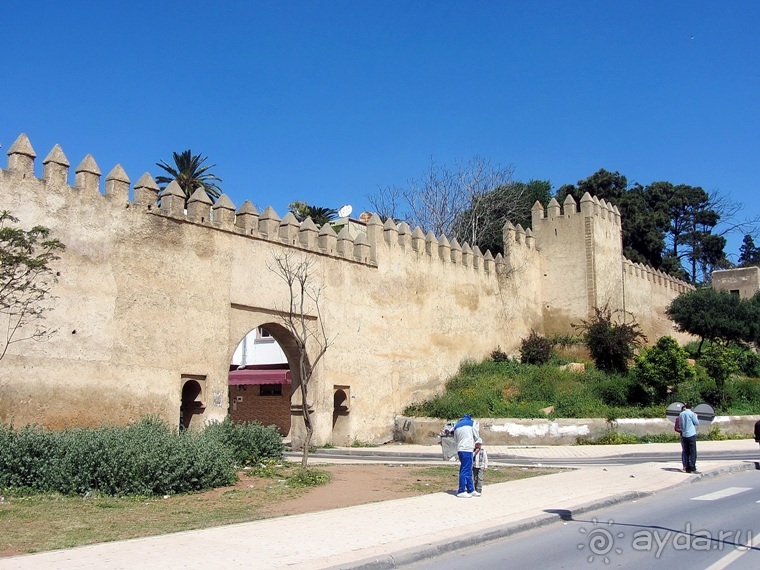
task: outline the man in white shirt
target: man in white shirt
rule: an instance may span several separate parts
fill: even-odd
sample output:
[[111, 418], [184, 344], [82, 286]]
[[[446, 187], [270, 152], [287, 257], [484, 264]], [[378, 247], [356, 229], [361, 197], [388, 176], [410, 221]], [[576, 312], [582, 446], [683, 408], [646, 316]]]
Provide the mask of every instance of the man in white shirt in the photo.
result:
[[454, 435], [457, 447], [457, 451], [460, 462], [459, 481], [457, 496], [461, 498], [477, 497], [481, 494], [475, 490], [473, 478], [473, 453], [475, 449], [475, 443], [480, 437], [478, 423], [472, 420], [470, 415], [466, 413], [457, 423], [454, 428]]

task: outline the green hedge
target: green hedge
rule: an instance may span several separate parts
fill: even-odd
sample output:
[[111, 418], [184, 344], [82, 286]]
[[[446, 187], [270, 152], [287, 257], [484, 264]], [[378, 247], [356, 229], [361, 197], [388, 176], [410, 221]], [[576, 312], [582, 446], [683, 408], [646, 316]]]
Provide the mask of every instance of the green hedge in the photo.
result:
[[28, 426], [18, 429], [0, 424], [0, 489], [22, 490], [28, 492], [56, 492], [64, 494], [82, 494], [96, 492], [114, 496], [131, 495], [161, 495], [195, 491], [232, 484], [236, 479], [236, 464], [265, 459], [281, 459], [283, 451], [280, 437], [274, 429], [255, 424], [236, 425], [229, 422], [213, 425], [201, 432], [172, 430], [166, 423], [154, 418], [147, 418], [127, 427], [77, 428], [56, 432], [37, 426]]

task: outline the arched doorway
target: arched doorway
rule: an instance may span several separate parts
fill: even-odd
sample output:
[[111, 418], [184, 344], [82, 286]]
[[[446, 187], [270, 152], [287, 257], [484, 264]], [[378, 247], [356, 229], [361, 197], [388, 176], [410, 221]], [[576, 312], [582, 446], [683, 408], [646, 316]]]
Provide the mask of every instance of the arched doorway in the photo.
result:
[[338, 445], [350, 445], [350, 426], [349, 422], [350, 404], [350, 386], [344, 385], [333, 385], [333, 411], [332, 434], [332, 443]]
[[232, 421], [256, 421], [264, 425], [275, 425], [282, 436], [288, 436], [291, 426], [291, 398], [294, 384], [288, 356], [280, 343], [281, 338], [289, 338], [289, 334], [285, 328], [275, 323], [265, 323], [249, 331], [239, 343], [232, 357], [229, 374], [229, 414]]
[[196, 426], [197, 421], [194, 422], [194, 417], [202, 415], [205, 409], [205, 405], [203, 401], [203, 388], [202, 384], [205, 384], [205, 380], [201, 378], [189, 377], [183, 377], [182, 382], [179, 429], [189, 429]]

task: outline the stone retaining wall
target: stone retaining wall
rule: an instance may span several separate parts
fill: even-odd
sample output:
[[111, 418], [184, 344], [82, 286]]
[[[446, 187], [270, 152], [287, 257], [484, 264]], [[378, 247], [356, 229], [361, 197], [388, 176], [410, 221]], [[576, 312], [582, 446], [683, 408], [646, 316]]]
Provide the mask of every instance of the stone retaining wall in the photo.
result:
[[[599, 438], [612, 428], [621, 433], [633, 434], [639, 436], [673, 433], [673, 422], [665, 418], [624, 418], [611, 423], [599, 418], [585, 419], [545, 419], [475, 418], [480, 424], [480, 433], [485, 444], [492, 445], [562, 445], [575, 444], [579, 436], [594, 439]], [[438, 434], [446, 421], [435, 418], [422, 418], [397, 416], [395, 422], [395, 440], [402, 443], [429, 445], [438, 443]], [[755, 423], [760, 419], [760, 414], [750, 416], [717, 416], [711, 424], [700, 426], [703, 433], [713, 424], [720, 426], [722, 433], [739, 432], [751, 437]]]

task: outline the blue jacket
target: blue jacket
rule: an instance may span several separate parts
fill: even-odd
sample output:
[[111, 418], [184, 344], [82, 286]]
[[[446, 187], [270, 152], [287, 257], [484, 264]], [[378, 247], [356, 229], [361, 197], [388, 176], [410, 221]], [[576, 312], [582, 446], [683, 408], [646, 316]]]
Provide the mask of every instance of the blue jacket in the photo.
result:
[[475, 448], [475, 441], [480, 437], [479, 432], [479, 427], [477, 422], [473, 421], [470, 415], [466, 414], [457, 422], [454, 428], [454, 435], [458, 452], [473, 452]]
[[697, 434], [696, 426], [699, 426], [699, 421], [696, 415], [691, 409], [684, 409], [679, 415], [680, 426], [682, 431], [681, 434], [682, 437], [691, 437]]

